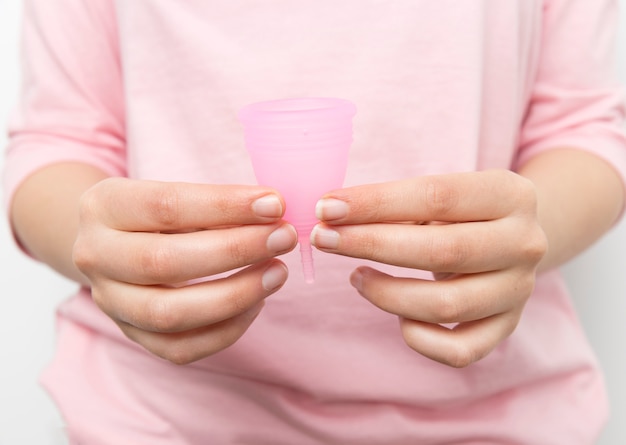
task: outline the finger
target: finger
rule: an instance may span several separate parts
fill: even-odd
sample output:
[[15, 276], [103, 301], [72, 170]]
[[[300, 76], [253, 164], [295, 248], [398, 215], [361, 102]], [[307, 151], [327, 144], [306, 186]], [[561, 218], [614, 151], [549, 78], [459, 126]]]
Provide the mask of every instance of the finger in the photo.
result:
[[232, 345], [244, 334], [263, 308], [264, 303], [262, 301], [249, 310], [234, 317], [209, 326], [193, 330], [175, 333], [164, 333], [145, 331], [121, 322], [117, 324], [128, 338], [141, 345], [152, 353], [175, 364], [181, 365], [188, 364], [216, 353]]
[[497, 219], [510, 214], [534, 208], [535, 204], [533, 185], [529, 181], [509, 171], [494, 170], [493, 171], [462, 173], [443, 175], [425, 176], [407, 180], [377, 184], [372, 184], [337, 190], [326, 195], [317, 204], [316, 211], [318, 219], [329, 224], [355, 224], [396, 221], [443, 221], [450, 222], [481, 221]]
[[284, 212], [284, 201], [273, 189], [254, 186], [194, 184], [112, 178], [101, 182], [84, 194], [81, 201], [81, 218], [86, 219], [96, 219], [108, 227], [125, 231], [177, 231], [181, 230], [247, 224], [255, 224], [271, 222], [280, 219]]
[[243, 267], [292, 250], [297, 243], [297, 234], [292, 225], [282, 223], [280, 224], [246, 226], [172, 234], [115, 232], [104, 240], [94, 236], [88, 239], [78, 238], [74, 247], [74, 261], [80, 269], [93, 280], [104, 276], [111, 280], [143, 285], [158, 284], [173, 284], [220, 273]]
[[113, 319], [144, 331], [171, 333], [197, 329], [224, 321], [248, 311], [283, 285], [288, 275], [287, 269], [283, 263], [277, 260], [271, 260], [245, 269], [229, 277], [177, 288], [158, 286], [139, 286], [113, 282], [93, 290], [93, 298], [97, 305]]
[[538, 226], [526, 224], [521, 218], [509, 218], [505, 221], [501, 220], [484, 222], [441, 225], [371, 224], [341, 226], [317, 225], [312, 232], [311, 241], [317, 248], [327, 252], [399, 266], [438, 272], [473, 273], [495, 270], [526, 263], [535, 265], [545, 252], [545, 236], [540, 230]]
[[402, 318], [400, 319], [402, 334], [408, 346], [419, 353], [433, 360], [453, 367], [460, 368], [466, 367], [485, 357], [513, 332], [518, 323], [520, 315], [518, 312], [509, 312], [478, 321], [459, 324], [452, 328], [434, 324]]
[[445, 281], [433, 281], [394, 277], [368, 267], [360, 267], [351, 274], [351, 282], [362, 296], [381, 309], [404, 318], [430, 323], [438, 323], [443, 324], [475, 321], [511, 311], [525, 302], [532, 292], [534, 285], [534, 274], [509, 271], [470, 275], [464, 275]]

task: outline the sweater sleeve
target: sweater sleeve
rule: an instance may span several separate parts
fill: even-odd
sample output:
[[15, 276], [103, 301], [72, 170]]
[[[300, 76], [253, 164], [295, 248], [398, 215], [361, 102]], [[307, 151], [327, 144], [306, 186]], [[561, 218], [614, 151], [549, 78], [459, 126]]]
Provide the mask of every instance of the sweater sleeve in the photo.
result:
[[537, 154], [548, 149], [565, 147], [582, 149], [594, 153], [612, 165], [626, 184], [626, 139], [624, 133], [624, 96], [616, 75], [614, 64], [618, 9], [618, 2], [614, 0], [581, 1], [577, 0], [545, 0], [543, 13], [541, 53], [530, 101], [521, 132], [519, 153], [517, 163], [518, 167]]
[[113, 176], [125, 176], [125, 139], [122, 82], [113, 2], [109, 0], [26, 0], [24, 4], [22, 34], [22, 89], [18, 103], [9, 123], [9, 139], [3, 173], [4, 205], [9, 210], [13, 194], [23, 180], [38, 169], [54, 163], [70, 161], [90, 164]]

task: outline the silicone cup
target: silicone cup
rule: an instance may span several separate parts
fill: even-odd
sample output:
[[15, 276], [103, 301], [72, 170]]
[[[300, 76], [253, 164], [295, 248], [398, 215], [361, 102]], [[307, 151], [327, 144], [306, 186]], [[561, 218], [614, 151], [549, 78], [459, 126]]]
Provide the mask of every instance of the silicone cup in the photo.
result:
[[315, 213], [315, 204], [324, 193], [342, 186], [345, 178], [349, 152], [352, 141], [352, 119], [356, 113], [356, 106], [347, 100], [334, 98], [298, 98], [261, 102], [248, 105], [239, 112], [239, 119], [243, 125], [246, 147], [250, 155], [257, 181], [261, 185], [273, 187], [281, 193], [286, 203], [285, 219], [297, 229], [304, 277], [307, 283], [314, 282], [314, 268], [310, 234], [317, 221]]

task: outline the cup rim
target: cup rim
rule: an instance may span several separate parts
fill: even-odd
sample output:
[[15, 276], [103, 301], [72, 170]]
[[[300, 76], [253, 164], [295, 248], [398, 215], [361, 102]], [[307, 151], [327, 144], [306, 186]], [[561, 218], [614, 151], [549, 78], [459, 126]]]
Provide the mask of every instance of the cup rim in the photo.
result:
[[299, 98], [291, 98], [271, 100], [252, 103], [242, 108], [239, 113], [239, 119], [244, 122], [251, 121], [258, 119], [293, 119], [310, 118], [318, 115], [321, 117], [344, 116], [351, 117], [356, 114], [356, 106], [350, 101], [342, 98], [324, 97], [301, 97]]

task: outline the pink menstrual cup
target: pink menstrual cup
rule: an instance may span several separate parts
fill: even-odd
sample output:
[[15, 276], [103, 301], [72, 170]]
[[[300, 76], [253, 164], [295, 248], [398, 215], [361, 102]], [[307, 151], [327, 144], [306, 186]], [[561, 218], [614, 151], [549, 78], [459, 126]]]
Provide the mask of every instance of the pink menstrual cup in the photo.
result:
[[306, 283], [314, 282], [314, 270], [310, 234], [317, 221], [315, 214], [315, 204], [325, 192], [342, 187], [346, 172], [349, 151], [352, 140], [352, 120], [357, 108], [349, 101], [333, 98], [298, 98], [254, 103], [243, 108], [238, 115], [244, 127], [245, 140], [258, 183], [279, 190], [286, 202], [285, 219], [295, 226], [298, 233], [303, 271]]

